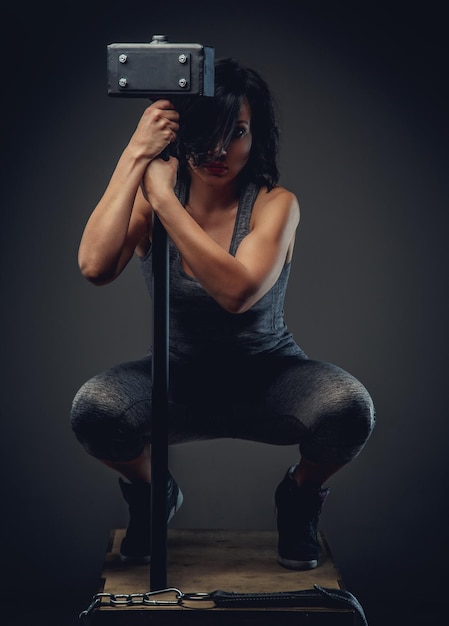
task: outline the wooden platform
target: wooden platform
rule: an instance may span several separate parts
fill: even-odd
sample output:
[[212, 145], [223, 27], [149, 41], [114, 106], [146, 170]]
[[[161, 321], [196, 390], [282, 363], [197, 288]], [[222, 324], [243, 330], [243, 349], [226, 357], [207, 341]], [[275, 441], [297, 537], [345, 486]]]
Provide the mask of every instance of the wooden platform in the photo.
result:
[[[168, 529], [167, 586], [176, 588], [186, 593], [220, 590], [246, 593], [257, 592], [282, 592], [314, 588], [315, 584], [328, 588], [342, 589], [343, 585], [340, 574], [333, 560], [327, 543], [321, 533], [322, 553], [318, 568], [304, 572], [290, 571], [277, 564], [276, 557], [277, 533], [273, 531], [196, 530]], [[112, 532], [103, 570], [100, 592], [126, 598], [130, 594], [137, 594], [137, 604], [131, 606], [102, 604], [89, 615], [89, 624], [129, 625], [133, 624], [163, 626], [196, 624], [244, 626], [248, 625], [269, 626], [278, 626], [281, 620], [283, 626], [316, 626], [355, 626], [355, 615], [351, 609], [293, 607], [271, 608], [218, 608], [209, 603], [195, 602], [192, 609], [181, 606], [143, 606], [139, 599], [138, 594], [144, 594], [150, 590], [150, 565], [127, 565], [120, 562], [119, 547], [125, 531], [120, 529]], [[174, 595], [167, 594], [164, 599], [175, 599]]]

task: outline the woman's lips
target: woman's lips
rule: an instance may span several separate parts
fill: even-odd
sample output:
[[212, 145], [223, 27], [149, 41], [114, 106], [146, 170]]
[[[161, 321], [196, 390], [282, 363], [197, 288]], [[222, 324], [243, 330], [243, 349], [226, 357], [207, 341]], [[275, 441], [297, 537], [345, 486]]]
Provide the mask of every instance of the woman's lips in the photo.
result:
[[223, 164], [218, 162], [212, 162], [214, 163], [209, 163], [204, 166], [209, 173], [217, 175], [225, 173], [227, 171], [227, 167]]

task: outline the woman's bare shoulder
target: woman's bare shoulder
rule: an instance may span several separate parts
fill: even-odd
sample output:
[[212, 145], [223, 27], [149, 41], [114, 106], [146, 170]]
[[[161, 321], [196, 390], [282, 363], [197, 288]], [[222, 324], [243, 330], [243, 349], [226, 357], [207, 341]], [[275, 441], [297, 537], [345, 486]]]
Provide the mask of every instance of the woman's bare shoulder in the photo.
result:
[[265, 211], [274, 207], [287, 212], [298, 217], [300, 212], [297, 196], [292, 192], [284, 187], [278, 185], [269, 191], [267, 187], [262, 187], [259, 191], [254, 205], [254, 209], [256, 213]]

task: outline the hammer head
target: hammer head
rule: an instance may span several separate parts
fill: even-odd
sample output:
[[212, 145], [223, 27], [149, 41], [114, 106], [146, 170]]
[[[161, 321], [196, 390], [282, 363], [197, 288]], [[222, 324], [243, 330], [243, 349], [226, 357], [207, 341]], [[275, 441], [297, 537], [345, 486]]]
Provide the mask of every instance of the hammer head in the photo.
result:
[[214, 48], [195, 43], [168, 43], [165, 35], [154, 35], [151, 43], [115, 43], [107, 46], [108, 95], [116, 97], [144, 97], [153, 100], [163, 97], [182, 96], [214, 96]]

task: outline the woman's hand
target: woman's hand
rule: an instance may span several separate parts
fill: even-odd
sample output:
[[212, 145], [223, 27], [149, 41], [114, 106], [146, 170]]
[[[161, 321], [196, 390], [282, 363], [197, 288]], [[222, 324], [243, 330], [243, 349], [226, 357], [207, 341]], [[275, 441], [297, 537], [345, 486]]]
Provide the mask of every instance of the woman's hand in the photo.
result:
[[153, 159], [146, 168], [142, 181], [141, 186], [144, 197], [157, 212], [160, 201], [167, 197], [167, 194], [172, 194], [177, 180], [178, 159], [170, 157], [168, 161], [158, 158]]
[[134, 151], [137, 155], [150, 160], [157, 156], [171, 143], [175, 140], [179, 127], [179, 115], [174, 106], [169, 100], [158, 100], [150, 105], [144, 112], [129, 143], [128, 148]]

